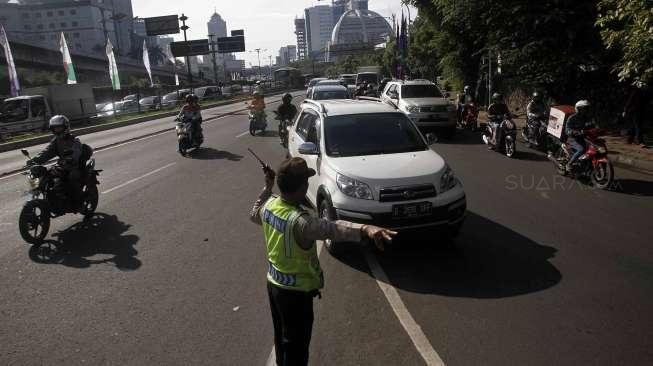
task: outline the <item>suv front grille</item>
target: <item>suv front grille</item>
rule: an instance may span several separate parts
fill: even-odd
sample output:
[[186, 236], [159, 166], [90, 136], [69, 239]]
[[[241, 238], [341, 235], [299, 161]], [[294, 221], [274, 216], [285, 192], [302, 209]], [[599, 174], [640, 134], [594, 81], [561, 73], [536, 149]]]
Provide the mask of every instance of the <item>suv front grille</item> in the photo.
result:
[[420, 114], [421, 113], [440, 113], [447, 112], [447, 105], [436, 105], [432, 106], [425, 106], [419, 107]]
[[381, 189], [380, 194], [380, 202], [394, 202], [407, 201], [435, 197], [437, 194], [435, 186], [426, 184], [428, 185], [423, 185], [403, 187], [397, 187]]

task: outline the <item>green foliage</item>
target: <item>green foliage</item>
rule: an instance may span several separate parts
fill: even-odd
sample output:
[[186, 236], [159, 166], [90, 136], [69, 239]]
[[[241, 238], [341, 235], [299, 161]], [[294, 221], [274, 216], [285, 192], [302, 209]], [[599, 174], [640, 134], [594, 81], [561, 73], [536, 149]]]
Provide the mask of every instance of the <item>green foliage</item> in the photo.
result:
[[614, 67], [621, 81], [631, 81], [635, 83], [650, 83], [653, 79], [653, 2], [649, 0], [600, 0], [599, 5], [599, 15], [596, 23], [601, 30], [602, 39], [608, 48], [618, 50], [621, 57]]

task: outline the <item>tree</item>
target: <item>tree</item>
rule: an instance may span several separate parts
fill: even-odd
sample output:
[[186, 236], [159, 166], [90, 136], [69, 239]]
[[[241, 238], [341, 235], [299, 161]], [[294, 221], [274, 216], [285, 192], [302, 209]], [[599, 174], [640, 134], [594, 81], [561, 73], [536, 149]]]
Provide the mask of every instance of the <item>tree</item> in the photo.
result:
[[631, 81], [636, 84], [653, 82], [653, 3], [649, 0], [600, 0], [599, 5], [599, 15], [596, 23], [601, 31], [601, 36], [607, 48], [617, 50], [620, 54], [620, 60], [615, 64], [614, 69], [621, 81]]

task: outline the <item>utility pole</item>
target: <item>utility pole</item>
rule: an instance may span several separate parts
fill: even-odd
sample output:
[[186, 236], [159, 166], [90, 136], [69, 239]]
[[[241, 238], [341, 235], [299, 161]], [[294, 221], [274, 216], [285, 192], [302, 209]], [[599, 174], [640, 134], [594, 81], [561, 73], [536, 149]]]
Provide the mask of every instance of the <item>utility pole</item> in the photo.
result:
[[492, 58], [491, 53], [492, 55], [492, 50], [488, 48], [488, 108], [491, 104], [492, 90]]
[[261, 72], [261, 67], [260, 52], [266, 50], [259, 48], [255, 49], [254, 48], [254, 52], [257, 52], [258, 60], [258, 78], [260, 81], [262, 77]]
[[272, 55], [269, 55], [269, 72], [268, 79], [269, 81], [271, 87], [272, 85]]
[[213, 73], [214, 81], [217, 85], [218, 81], [217, 70], [216, 57], [216, 53], [217, 51], [215, 47], [216, 45], [213, 40], [214, 34], [209, 34], [210, 43], [212, 58]]
[[[191, 67], [190, 62], [190, 58], [191, 57], [187, 56], [185, 57], [187, 66], [189, 83], [191, 92], [192, 92], [192, 88], [193, 82]], [[183, 30], [184, 36], [184, 41], [187, 42], [187, 31], [189, 28], [185, 23], [188, 18], [182, 12], [182, 16], [178, 19], [182, 21], [182, 25], [181, 29]]]

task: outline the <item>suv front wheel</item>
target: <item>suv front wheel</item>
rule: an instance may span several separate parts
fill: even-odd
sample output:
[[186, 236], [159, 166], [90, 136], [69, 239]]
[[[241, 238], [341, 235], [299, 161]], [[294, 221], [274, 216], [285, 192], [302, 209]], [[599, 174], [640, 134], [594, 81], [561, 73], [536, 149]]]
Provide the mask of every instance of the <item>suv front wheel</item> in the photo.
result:
[[[336, 219], [335, 209], [332, 206], [327, 199], [322, 199], [318, 205], [318, 214], [320, 218], [325, 219], [331, 221], [335, 221]], [[326, 248], [330, 254], [335, 255], [337, 252], [339, 245], [340, 244], [329, 239], [324, 240], [324, 244]]]

